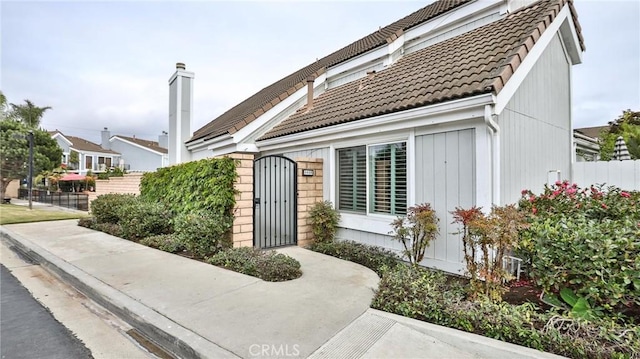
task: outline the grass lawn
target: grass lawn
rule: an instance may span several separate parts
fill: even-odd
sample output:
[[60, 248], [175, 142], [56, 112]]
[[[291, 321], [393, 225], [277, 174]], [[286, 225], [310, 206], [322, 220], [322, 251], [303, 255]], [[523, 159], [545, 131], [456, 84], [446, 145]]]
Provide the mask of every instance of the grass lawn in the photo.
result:
[[88, 216], [81, 213], [76, 213], [59, 210], [47, 210], [35, 209], [29, 210], [28, 207], [9, 204], [0, 204], [0, 225], [9, 224], [22, 223], [46, 221], [82, 218]]

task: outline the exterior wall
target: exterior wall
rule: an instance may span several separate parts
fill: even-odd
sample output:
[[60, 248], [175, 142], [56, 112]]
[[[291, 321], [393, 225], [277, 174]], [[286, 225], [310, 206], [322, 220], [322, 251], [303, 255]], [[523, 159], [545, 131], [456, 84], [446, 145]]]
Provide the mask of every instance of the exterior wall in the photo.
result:
[[18, 190], [20, 187], [20, 180], [17, 179], [10, 182], [6, 189], [5, 196], [8, 197], [13, 198], [17, 198], [18, 196]]
[[162, 155], [144, 149], [115, 139], [111, 144], [111, 149], [121, 154], [121, 157], [125, 164], [130, 164], [129, 171], [154, 171], [158, 168], [162, 167]]
[[[311, 158], [322, 159], [323, 165], [321, 169], [323, 174], [322, 183], [324, 183], [328, 186], [331, 181], [329, 168], [328, 167], [330, 164], [330, 151], [328, 147], [309, 150], [299, 151], [286, 152], [281, 155], [293, 159], [297, 161], [297, 158]], [[329, 190], [323, 192], [323, 200], [333, 201], [330, 197]]]
[[186, 162], [191, 161], [191, 155], [184, 144], [192, 135], [191, 128], [192, 94], [194, 75], [193, 73], [178, 69], [175, 74], [171, 77], [169, 85], [169, 148], [169, 165]]
[[249, 154], [233, 153], [228, 156], [238, 161], [237, 170], [238, 177], [233, 187], [240, 193], [236, 197], [236, 206], [234, 210], [234, 219], [232, 233], [232, 239], [234, 247], [249, 247], [253, 246], [253, 166], [254, 154]]
[[551, 170], [560, 170], [562, 178], [571, 179], [572, 148], [570, 74], [570, 65], [567, 60], [559, 38], [557, 34], [550, 43], [498, 118], [500, 129], [501, 174], [500, 185], [501, 204], [515, 203], [519, 198], [521, 189], [529, 189], [539, 193], [547, 181], [547, 173]]
[[130, 173], [132, 174], [127, 174], [122, 177], [112, 177], [107, 180], [96, 180], [96, 185], [95, 192], [88, 192], [90, 203], [100, 195], [113, 193], [124, 194], [129, 194], [140, 195], [140, 185], [142, 174], [140, 173]]
[[[297, 227], [297, 238], [299, 246], [305, 246], [309, 244], [313, 241], [313, 235], [309, 220], [309, 212], [315, 203], [323, 201], [323, 180], [324, 176], [323, 163], [323, 159], [303, 158], [293, 158], [297, 163], [298, 170], [297, 177], [298, 184], [297, 213], [298, 224]], [[303, 169], [310, 169], [314, 170], [314, 176], [303, 176]]]
[[593, 184], [603, 184], [606, 186], [616, 186], [624, 190], [633, 191], [640, 191], [640, 160], [627, 160], [623, 161], [607, 161], [585, 162], [576, 162], [573, 166], [573, 182], [583, 187], [587, 187]]

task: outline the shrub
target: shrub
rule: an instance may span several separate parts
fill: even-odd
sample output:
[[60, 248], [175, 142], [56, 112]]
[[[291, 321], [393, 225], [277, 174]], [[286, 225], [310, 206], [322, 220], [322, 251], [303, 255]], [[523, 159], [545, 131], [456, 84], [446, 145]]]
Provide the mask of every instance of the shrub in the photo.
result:
[[222, 215], [231, 214], [235, 203], [236, 190], [234, 188], [234, 182], [237, 176], [236, 171], [236, 161], [230, 158], [206, 159], [189, 162], [169, 167], [161, 168], [154, 172], [144, 173], [140, 185], [141, 197], [153, 202], [162, 202], [175, 214], [182, 214], [194, 211], [208, 211]]
[[172, 253], [176, 253], [184, 251], [185, 247], [179, 240], [175, 234], [162, 234], [143, 238], [140, 242], [141, 244], [164, 251]]
[[118, 237], [123, 237], [123, 231], [121, 225], [113, 223], [96, 223], [93, 228], [93, 229]]
[[92, 229], [95, 227], [96, 222], [96, 218], [94, 217], [83, 217], [85, 218], [80, 218], [78, 221], [78, 225], [84, 227]]
[[120, 218], [119, 219], [120, 208], [133, 202], [136, 201], [136, 196], [129, 194], [108, 194], [104, 195], [101, 195], [91, 202], [91, 213], [96, 219], [97, 223], [118, 223]]
[[120, 220], [117, 222], [121, 225], [124, 238], [134, 241], [138, 241], [146, 237], [154, 235], [171, 233], [172, 229], [171, 222], [171, 216], [168, 210], [160, 203], [153, 203], [138, 198], [125, 204], [120, 207], [117, 213]]
[[504, 283], [511, 277], [511, 273], [506, 271], [503, 264], [503, 259], [516, 244], [519, 237], [519, 231], [526, 226], [525, 216], [512, 205], [503, 207], [493, 207], [491, 212], [487, 217], [481, 212], [481, 208], [473, 207], [468, 210], [457, 208], [452, 212], [454, 216], [454, 222], [462, 225], [463, 252], [467, 271], [471, 279], [469, 291], [472, 298], [476, 298], [481, 295], [498, 302], [506, 290]]
[[334, 242], [324, 242], [314, 243], [308, 248], [314, 251], [339, 258], [345, 260], [354, 262], [369, 268], [374, 271], [379, 275], [382, 275], [386, 268], [393, 268], [399, 264], [399, 257], [393, 252], [380, 247], [372, 246], [352, 241], [336, 241]]
[[295, 259], [283, 254], [278, 253], [274, 251], [263, 251], [250, 247], [243, 247], [239, 248], [232, 248], [219, 252], [208, 259], [208, 263], [241, 273], [257, 277], [266, 281], [277, 282], [295, 279], [301, 276], [300, 263]]
[[232, 226], [233, 218], [230, 214], [221, 214], [220, 212], [200, 211], [193, 211], [195, 212], [181, 214], [176, 217], [174, 221], [174, 226], [175, 232], [179, 240], [192, 255], [197, 258], [205, 258], [218, 252], [223, 249], [230, 248], [232, 245], [229, 230]]
[[372, 303], [373, 308], [445, 326], [536, 349], [576, 358], [627, 358], [637, 356], [640, 351], [640, 327], [630, 325], [623, 327], [611, 321], [592, 323], [550, 314], [539, 313], [533, 304], [515, 306], [502, 302], [482, 301], [465, 301], [462, 289], [457, 286], [451, 287], [440, 273], [429, 271], [423, 268], [403, 265], [391, 270], [386, 271], [382, 277]]
[[428, 203], [427, 203], [408, 208], [406, 217], [400, 217], [392, 222], [393, 234], [393, 239], [402, 243], [404, 248], [404, 254], [413, 265], [417, 265], [423, 260], [425, 251], [428, 246], [436, 237], [439, 231], [438, 226], [438, 219], [434, 211]]
[[323, 202], [318, 202], [313, 205], [309, 213], [309, 218], [314, 236], [315, 242], [332, 242], [335, 236], [340, 218], [340, 214], [334, 209], [332, 203], [328, 200]]

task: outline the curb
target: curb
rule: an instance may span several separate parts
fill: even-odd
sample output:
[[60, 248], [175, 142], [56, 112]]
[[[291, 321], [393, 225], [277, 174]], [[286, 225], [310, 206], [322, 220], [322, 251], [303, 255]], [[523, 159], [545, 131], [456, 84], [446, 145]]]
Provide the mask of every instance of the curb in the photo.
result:
[[76, 267], [52, 254], [34, 243], [1, 226], [0, 231], [0, 237], [6, 240], [10, 248], [47, 269], [109, 311], [126, 322], [164, 349], [180, 358], [238, 358], [238, 356], [175, 322]]

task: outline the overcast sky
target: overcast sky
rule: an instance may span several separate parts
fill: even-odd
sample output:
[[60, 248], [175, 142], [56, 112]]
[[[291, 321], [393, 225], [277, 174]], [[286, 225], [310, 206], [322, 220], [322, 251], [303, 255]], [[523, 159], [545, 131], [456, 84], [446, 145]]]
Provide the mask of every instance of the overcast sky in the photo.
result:
[[[312, 62], [426, 5], [429, 1], [364, 2], [360, 1], [303, 2], [139, 1], [97, 2], [11, 1], [1, 0], [0, 5], [1, 37], [0, 89], [13, 104], [29, 99], [39, 106], [52, 106], [41, 121], [44, 128], [100, 142], [100, 129], [108, 126], [112, 133], [156, 140], [157, 135], [168, 128], [168, 79], [174, 71], [176, 62], [186, 62], [187, 70], [195, 72], [194, 131], [260, 89]], [[574, 127], [605, 125], [627, 109], [640, 110], [640, 0], [604, 1], [576, 0], [576, 6], [587, 48], [582, 64], [573, 67], [573, 105]]]

